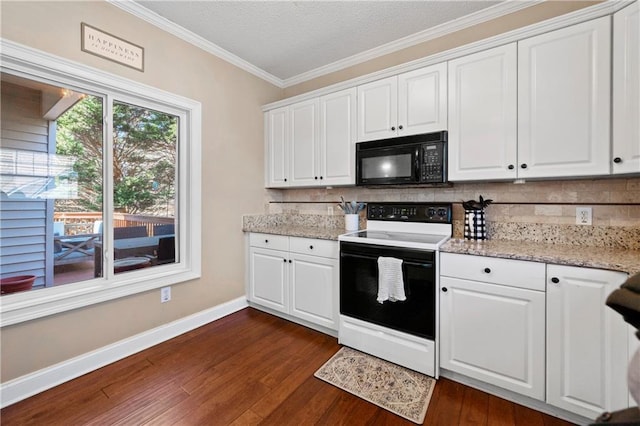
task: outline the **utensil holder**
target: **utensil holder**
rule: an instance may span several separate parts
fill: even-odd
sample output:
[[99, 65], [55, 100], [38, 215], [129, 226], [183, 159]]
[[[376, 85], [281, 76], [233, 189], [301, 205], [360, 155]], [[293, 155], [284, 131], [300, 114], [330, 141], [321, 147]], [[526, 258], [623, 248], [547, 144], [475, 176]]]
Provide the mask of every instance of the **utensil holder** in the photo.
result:
[[345, 214], [344, 216], [345, 226], [345, 230], [350, 231], [357, 231], [359, 228], [359, 215], [357, 214]]
[[464, 235], [465, 239], [472, 240], [486, 240], [487, 236], [485, 218], [485, 214], [484, 210], [465, 210], [464, 231]]

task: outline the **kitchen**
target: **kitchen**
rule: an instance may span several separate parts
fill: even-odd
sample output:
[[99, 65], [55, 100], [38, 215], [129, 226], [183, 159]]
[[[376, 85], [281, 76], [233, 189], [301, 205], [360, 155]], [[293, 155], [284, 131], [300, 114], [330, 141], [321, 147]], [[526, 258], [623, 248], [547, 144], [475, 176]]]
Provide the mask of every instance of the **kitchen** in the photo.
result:
[[[497, 201], [487, 208], [487, 216], [494, 225], [492, 232], [501, 231], [510, 238], [517, 239], [517, 232], [530, 231], [537, 240], [543, 240], [549, 231], [558, 236], [560, 224], [575, 224], [575, 208], [577, 204], [593, 207], [594, 229], [614, 241], [619, 233], [625, 234], [629, 228], [638, 229], [638, 208], [627, 204], [638, 203], [638, 177], [600, 178], [574, 180], [526, 181], [524, 185], [505, 182], [455, 184], [448, 188], [377, 189], [353, 187], [326, 189], [264, 189], [263, 164], [263, 128], [262, 105], [326, 86], [320, 82], [279, 90], [251, 76], [237, 73], [235, 68], [216, 58], [203, 58], [203, 54], [149, 25], [140, 43], [154, 46], [160, 40], [170, 47], [167, 51], [178, 56], [189, 73], [204, 61], [215, 70], [216, 77], [232, 85], [236, 100], [232, 104], [203, 100], [204, 110], [215, 118], [203, 130], [210, 143], [203, 146], [203, 162], [217, 164], [215, 159], [230, 155], [229, 165], [205, 168], [204, 181], [218, 182], [212, 194], [203, 193], [203, 212], [213, 212], [202, 232], [206, 241], [225, 241], [225, 245], [203, 246], [203, 255], [212, 257], [211, 263], [203, 262], [203, 278], [184, 285], [174, 286], [174, 300], [161, 308], [157, 303], [155, 294], [145, 294], [89, 308], [91, 314], [111, 318], [111, 324], [96, 333], [80, 326], [87, 312], [69, 312], [59, 316], [26, 323], [3, 329], [3, 382], [16, 378], [180, 318], [241, 297], [244, 293], [244, 260], [245, 244], [237, 219], [247, 213], [284, 213], [316, 214], [326, 221], [340, 221], [336, 207], [330, 216], [327, 209], [343, 196], [348, 200], [377, 201], [433, 201], [454, 203], [454, 237], [462, 237], [462, 211], [459, 202], [483, 196]], [[4, 24], [3, 35], [16, 41], [99, 67], [198, 99], [204, 98], [198, 91], [203, 90], [212, 99], [229, 91], [216, 82], [204, 84], [208, 76], [191, 74], [192, 81], [202, 81], [204, 85], [196, 90], [186, 86], [177, 71], [167, 70], [167, 75], [157, 73], [152, 66], [144, 76], [92, 58], [83, 57], [75, 50], [77, 13], [89, 17], [100, 27], [111, 28], [113, 22], [125, 21], [132, 29], [147, 25], [107, 4], [83, 5], [80, 13], [44, 4], [41, 10], [31, 5], [2, 4], [9, 13], [22, 18]], [[70, 329], [46, 357], [20, 356], [12, 352], [13, 342], [32, 341], [27, 346], [36, 349], [39, 338], [63, 327]], [[70, 24], [61, 26], [60, 43], [52, 44], [37, 38], [38, 28], [53, 29], [52, 21]], [[545, 10], [540, 16], [530, 15], [529, 20], [538, 20], [565, 12]], [[227, 176], [241, 168], [246, 179], [230, 181]], [[590, 233], [587, 238], [593, 247], [599, 247], [598, 234]], [[493, 30], [496, 35], [514, 23], [504, 22]], [[124, 23], [118, 33], [136, 39]], [[132, 315], [140, 306], [148, 306], [148, 315]], [[378, 69], [406, 62], [396, 58]], [[427, 47], [411, 60], [433, 53]], [[216, 206], [229, 204], [229, 199], [234, 201], [228, 210], [220, 211]], [[154, 58], [161, 63], [168, 60], [161, 55]], [[250, 118], [246, 118], [246, 110], [256, 111]], [[188, 58], [183, 50], [194, 54]], [[575, 6], [552, 5], [558, 8]]]

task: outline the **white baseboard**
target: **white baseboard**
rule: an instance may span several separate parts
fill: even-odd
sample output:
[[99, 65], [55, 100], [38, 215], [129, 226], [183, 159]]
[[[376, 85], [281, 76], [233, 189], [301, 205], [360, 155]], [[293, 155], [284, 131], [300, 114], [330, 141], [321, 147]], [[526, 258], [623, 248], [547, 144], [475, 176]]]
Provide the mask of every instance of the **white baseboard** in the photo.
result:
[[241, 297], [225, 303], [158, 327], [54, 365], [0, 384], [0, 408], [2, 408], [90, 372], [184, 333], [243, 309], [248, 306], [246, 298]]

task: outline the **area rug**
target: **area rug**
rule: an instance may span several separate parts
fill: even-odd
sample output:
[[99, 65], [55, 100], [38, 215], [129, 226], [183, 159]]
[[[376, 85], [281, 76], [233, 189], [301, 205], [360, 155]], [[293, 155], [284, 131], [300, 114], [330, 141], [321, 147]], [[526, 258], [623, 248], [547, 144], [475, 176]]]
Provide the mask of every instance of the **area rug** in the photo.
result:
[[344, 346], [313, 375], [318, 378], [411, 421], [419, 424], [423, 422], [436, 381], [432, 378], [378, 358], [368, 355]]

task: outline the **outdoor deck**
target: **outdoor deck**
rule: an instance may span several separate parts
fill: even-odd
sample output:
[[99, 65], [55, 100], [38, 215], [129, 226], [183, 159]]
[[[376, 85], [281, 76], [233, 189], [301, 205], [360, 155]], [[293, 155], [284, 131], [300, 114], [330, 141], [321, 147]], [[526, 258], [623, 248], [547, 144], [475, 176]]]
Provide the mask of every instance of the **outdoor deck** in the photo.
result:
[[[116, 212], [114, 216], [114, 239], [124, 238], [149, 237], [168, 233], [173, 234], [175, 221], [174, 217], [163, 217], [147, 215], [135, 215]], [[103, 231], [100, 227], [99, 231], [95, 225], [102, 222], [102, 214], [98, 212], [55, 212], [54, 221], [58, 223], [63, 222], [63, 235], [55, 238], [68, 237], [98, 235]], [[54, 274], [53, 285], [55, 286], [88, 280], [94, 278], [96, 268], [94, 258], [81, 259], [54, 266]], [[101, 234], [95, 241], [90, 244], [92, 251], [94, 246], [99, 247]]]
[[62, 265], [55, 268], [54, 277], [54, 286], [56, 286], [92, 279], [94, 275], [94, 261], [85, 261], [66, 265]]

